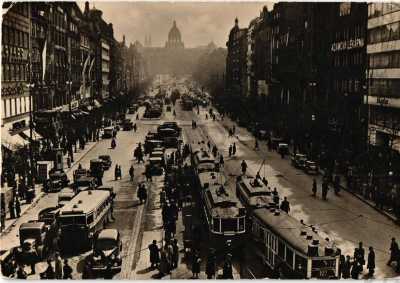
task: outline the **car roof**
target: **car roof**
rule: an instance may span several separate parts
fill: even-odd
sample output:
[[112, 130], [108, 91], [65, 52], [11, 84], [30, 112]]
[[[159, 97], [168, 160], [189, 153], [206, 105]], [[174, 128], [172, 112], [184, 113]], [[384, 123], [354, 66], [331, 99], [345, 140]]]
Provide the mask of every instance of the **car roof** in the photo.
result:
[[20, 226], [20, 230], [23, 229], [35, 229], [39, 228], [40, 229], [45, 226], [45, 223], [43, 222], [36, 221], [34, 222], [30, 222], [22, 223]]
[[99, 233], [98, 238], [99, 239], [117, 239], [118, 237], [118, 230], [116, 229], [104, 229]]

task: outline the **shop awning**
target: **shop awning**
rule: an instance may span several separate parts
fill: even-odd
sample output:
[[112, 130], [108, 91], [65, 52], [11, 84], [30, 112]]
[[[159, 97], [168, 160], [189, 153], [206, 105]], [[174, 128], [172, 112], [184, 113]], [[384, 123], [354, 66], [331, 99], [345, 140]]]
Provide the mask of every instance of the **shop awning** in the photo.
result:
[[1, 141], [2, 145], [11, 150], [15, 150], [28, 144], [28, 142], [18, 134], [13, 134], [12, 136], [8, 130], [8, 128], [2, 128], [1, 131]]
[[[28, 130], [25, 130], [21, 132], [20, 133], [20, 134], [23, 138], [29, 142], [30, 138], [30, 129], [26, 129]], [[43, 137], [33, 129], [32, 132], [32, 138], [35, 142], [36, 141], [43, 139]]]

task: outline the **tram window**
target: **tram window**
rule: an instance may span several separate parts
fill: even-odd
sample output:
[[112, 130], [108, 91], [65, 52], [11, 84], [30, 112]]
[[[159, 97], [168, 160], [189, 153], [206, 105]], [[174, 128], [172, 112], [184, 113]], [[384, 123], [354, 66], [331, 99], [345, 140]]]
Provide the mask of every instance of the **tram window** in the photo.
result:
[[239, 231], [244, 231], [245, 229], [245, 217], [241, 217], [243, 218], [239, 218]]
[[296, 253], [295, 260], [295, 270], [300, 273], [304, 275], [304, 276], [306, 275], [307, 265], [307, 259], [297, 254]]
[[285, 243], [283, 241], [279, 240], [278, 243], [278, 254], [281, 259], [285, 259]]
[[90, 214], [87, 218], [87, 224], [91, 224], [92, 223], [94, 219], [94, 215], [92, 214]]
[[86, 224], [86, 216], [82, 215], [83, 216], [76, 216], [75, 219], [75, 224]]
[[261, 240], [264, 239], [264, 229], [260, 228], [259, 233], [260, 234], [258, 234]]
[[293, 267], [293, 250], [291, 249], [287, 246], [286, 247], [286, 261], [291, 268]]
[[220, 219], [218, 218], [213, 218], [213, 230], [216, 232], [220, 232]]

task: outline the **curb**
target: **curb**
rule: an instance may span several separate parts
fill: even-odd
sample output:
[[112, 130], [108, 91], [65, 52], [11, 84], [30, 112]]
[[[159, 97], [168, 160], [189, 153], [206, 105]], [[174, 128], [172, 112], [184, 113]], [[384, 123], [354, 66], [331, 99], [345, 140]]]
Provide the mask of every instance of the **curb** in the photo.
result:
[[[20, 216], [22, 216], [25, 214], [39, 202], [39, 200], [43, 198], [46, 194], [46, 193], [42, 191], [41, 190], [39, 194], [33, 202], [29, 204], [29, 207], [24, 210], [21, 214]], [[75, 160], [75, 161], [71, 166], [71, 167], [66, 169], [65, 171], [66, 173], [72, 170], [74, 166], [90, 152], [98, 142], [96, 142], [92, 144], [92, 145], [80, 158]], [[0, 236], [2, 236], [6, 235], [19, 219], [20, 218], [15, 218], [15, 220], [7, 227], [0, 233]], [[41, 189], [44, 187], [41, 185], [42, 188]]]

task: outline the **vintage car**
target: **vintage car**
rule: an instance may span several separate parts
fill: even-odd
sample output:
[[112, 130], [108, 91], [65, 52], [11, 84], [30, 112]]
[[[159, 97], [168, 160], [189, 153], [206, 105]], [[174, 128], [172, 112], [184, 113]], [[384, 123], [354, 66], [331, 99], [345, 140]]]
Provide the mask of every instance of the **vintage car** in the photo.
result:
[[158, 130], [166, 128], [170, 128], [173, 129], [178, 132], [181, 132], [182, 128], [178, 126], [179, 125], [175, 122], [164, 122], [163, 124], [157, 127], [157, 131]]
[[90, 174], [89, 170], [83, 168], [80, 168], [76, 169], [73, 173], [73, 179], [75, 183], [76, 181], [76, 180], [82, 176], [89, 176]]
[[46, 208], [41, 210], [38, 214], [38, 219], [40, 222], [44, 222], [47, 226], [49, 231], [50, 230], [55, 231], [57, 230], [57, 218], [59, 214], [59, 207], [48, 207]]
[[116, 273], [121, 272], [122, 260], [121, 254], [122, 250], [122, 243], [119, 231], [116, 229], [102, 229], [95, 238], [94, 241], [93, 250], [86, 259], [86, 264], [88, 264], [93, 272], [102, 272], [106, 270], [109, 263], [111, 266], [111, 270]]
[[75, 195], [75, 190], [71, 188], [65, 188], [61, 190], [58, 195], [58, 206], [61, 207], [63, 206], [71, 200]]
[[170, 128], [163, 128], [158, 130], [158, 135], [160, 139], [163, 139], [167, 137], [179, 137], [179, 132], [174, 129]]
[[289, 154], [289, 147], [287, 143], [279, 143], [278, 146], [278, 153], [281, 154], [285, 155]]
[[155, 140], [149, 139], [151, 140], [146, 140], [144, 146], [144, 150], [145, 154], [149, 154], [152, 151], [157, 147], [161, 147], [163, 145], [163, 141], [162, 140], [158, 140], [154, 139]]
[[305, 172], [305, 173], [310, 174], [319, 174], [318, 166], [317, 163], [311, 160], [306, 160], [303, 168]]
[[106, 127], [105, 129], [104, 127], [102, 138], [111, 138], [113, 137], [114, 127]]
[[48, 226], [44, 222], [38, 221], [30, 221], [20, 225], [19, 230], [19, 235], [20, 243], [22, 251], [22, 257], [24, 262], [29, 262], [31, 256], [36, 250], [36, 253], [40, 259], [45, 258], [49, 247], [44, 246], [45, 241], [48, 236]]
[[165, 147], [170, 148], [178, 148], [178, 146], [180, 142], [180, 140], [176, 137], [165, 137], [164, 139], [164, 143], [163, 143]]
[[97, 178], [101, 176], [102, 177], [104, 173], [104, 169], [103, 160], [99, 159], [91, 159], [90, 162], [90, 175]]
[[108, 170], [111, 167], [112, 163], [111, 156], [109, 155], [99, 155], [98, 158], [100, 160], [103, 162], [103, 168], [104, 170]]
[[97, 187], [97, 182], [96, 177], [92, 176], [81, 176], [74, 182], [73, 186], [75, 191], [77, 192], [85, 190], [89, 188], [93, 188], [92, 189]]
[[123, 130], [125, 131], [129, 131], [133, 129], [134, 124], [130, 119], [126, 119], [122, 121], [121, 125]]
[[44, 188], [46, 192], [56, 192], [60, 190], [64, 187], [68, 185], [69, 181], [69, 180], [65, 172], [61, 170], [54, 170], [49, 172], [49, 178], [46, 182]]
[[297, 153], [297, 154], [292, 155], [291, 160], [292, 165], [297, 168], [302, 169], [304, 166], [307, 159], [306, 155]]

